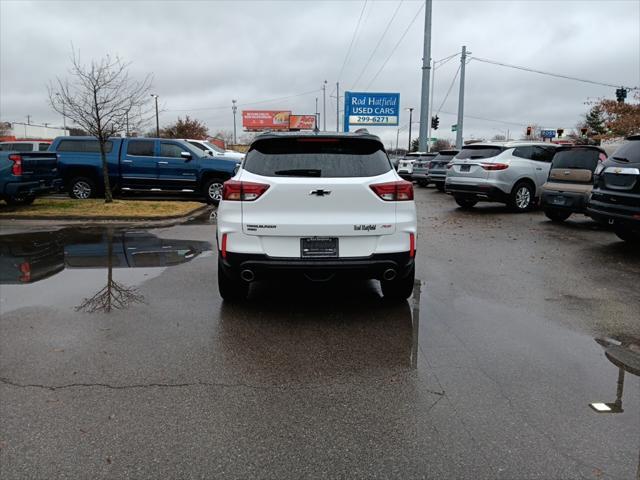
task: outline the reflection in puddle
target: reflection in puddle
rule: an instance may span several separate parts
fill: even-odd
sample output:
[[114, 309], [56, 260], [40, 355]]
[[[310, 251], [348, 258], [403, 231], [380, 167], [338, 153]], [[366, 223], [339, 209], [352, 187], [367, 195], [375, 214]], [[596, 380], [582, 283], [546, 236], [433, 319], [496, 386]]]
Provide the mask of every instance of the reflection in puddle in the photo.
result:
[[[139, 274], [127, 273], [127, 282], [144, 280], [167, 267], [178, 265], [188, 262], [202, 253], [211, 249], [210, 242], [159, 238], [150, 232], [121, 230], [107, 227], [87, 229], [67, 228], [51, 232], [32, 232], [0, 236], [0, 284], [5, 285], [2, 290], [3, 310], [38, 304], [58, 303], [61, 297], [72, 295], [76, 297], [74, 304], [84, 295], [88, 295], [76, 309], [87, 312], [108, 311], [124, 308], [144, 300], [136, 289], [117, 281], [114, 277], [114, 269], [136, 269]], [[106, 286], [103, 279], [97, 292], [86, 291], [98, 280], [96, 275], [106, 269]], [[47, 285], [43, 288], [37, 288], [37, 296], [33, 288], [23, 292], [27, 285], [44, 281]], [[73, 272], [71, 276], [62, 273]]]

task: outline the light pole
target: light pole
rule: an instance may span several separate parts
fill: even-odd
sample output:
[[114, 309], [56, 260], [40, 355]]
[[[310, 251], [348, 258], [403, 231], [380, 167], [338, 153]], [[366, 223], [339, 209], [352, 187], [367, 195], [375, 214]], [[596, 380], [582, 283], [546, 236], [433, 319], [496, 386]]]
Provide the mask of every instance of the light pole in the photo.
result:
[[236, 120], [237, 104], [236, 106], [237, 101], [236, 99], [232, 99], [232, 103], [233, 121], [233, 134], [234, 144], [237, 144], [237, 135], [236, 124]]
[[316, 97], [315, 100], [315, 123], [314, 130], [317, 130], [318, 128], [319, 119], [318, 104], [318, 97]]
[[327, 80], [324, 80], [323, 87], [322, 85], [323, 95], [323, 131], [326, 131], [326, 90]]
[[409, 111], [410, 115], [409, 122], [409, 128], [408, 143], [408, 147], [407, 152], [411, 152], [411, 146], [412, 118], [412, 113], [414, 109], [414, 107], [409, 107], [409, 108], [404, 109]]
[[151, 94], [151, 96], [155, 99], [155, 103], [156, 123], [156, 137], [158, 138], [160, 137], [159, 132], [159, 121], [158, 102], [158, 97], [160, 97], [156, 94]]
[[61, 96], [60, 93], [56, 93], [55, 95], [57, 96], [62, 105], [63, 126], [63, 130], [65, 136], [66, 134], [66, 118], [65, 103], [61, 100]]

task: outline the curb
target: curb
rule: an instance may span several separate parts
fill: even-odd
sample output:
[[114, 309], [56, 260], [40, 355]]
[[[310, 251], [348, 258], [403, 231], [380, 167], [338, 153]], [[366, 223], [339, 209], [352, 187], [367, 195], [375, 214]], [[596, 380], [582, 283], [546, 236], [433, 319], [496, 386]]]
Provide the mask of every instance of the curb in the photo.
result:
[[36, 216], [28, 218], [0, 218], [0, 226], [38, 226], [45, 225], [49, 226], [68, 225], [76, 225], [81, 224], [88, 227], [95, 226], [113, 225], [132, 226], [158, 227], [171, 226], [182, 223], [211, 209], [211, 205], [204, 205], [182, 215], [178, 215], [162, 217], [100, 217], [99, 219], [89, 220], [85, 217], [71, 216], [48, 217], [46, 216]]

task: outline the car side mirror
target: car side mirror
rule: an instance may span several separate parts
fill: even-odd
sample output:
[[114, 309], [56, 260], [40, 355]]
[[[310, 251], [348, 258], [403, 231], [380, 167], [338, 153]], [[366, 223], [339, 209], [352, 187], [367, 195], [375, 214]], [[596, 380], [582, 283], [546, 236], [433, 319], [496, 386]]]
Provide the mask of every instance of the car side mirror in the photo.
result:
[[191, 153], [186, 151], [182, 151], [180, 155], [185, 161], [189, 161], [192, 159], [192, 155]]
[[235, 176], [239, 170], [240, 166], [240, 163], [237, 163], [234, 168], [233, 175]]
[[210, 156], [214, 156], [214, 152], [211, 150], [207, 150], [204, 152]]

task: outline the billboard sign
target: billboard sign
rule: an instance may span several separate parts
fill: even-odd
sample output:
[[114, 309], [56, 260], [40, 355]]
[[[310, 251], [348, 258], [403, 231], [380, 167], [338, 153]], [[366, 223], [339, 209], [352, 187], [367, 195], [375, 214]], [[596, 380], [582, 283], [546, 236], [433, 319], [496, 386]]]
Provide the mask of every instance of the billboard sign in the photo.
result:
[[311, 130], [315, 129], [316, 125], [316, 115], [290, 115], [289, 120], [289, 130]]
[[381, 93], [359, 92], [352, 92], [346, 91], [345, 96], [344, 132], [349, 132], [349, 126], [397, 126], [399, 121], [400, 93]]
[[554, 129], [542, 129], [541, 132], [541, 137], [544, 138], [552, 138], [556, 137], [556, 130]]
[[242, 122], [244, 130], [249, 131], [276, 130], [289, 130], [289, 118], [292, 112], [288, 111], [256, 110], [244, 110], [242, 113]]

